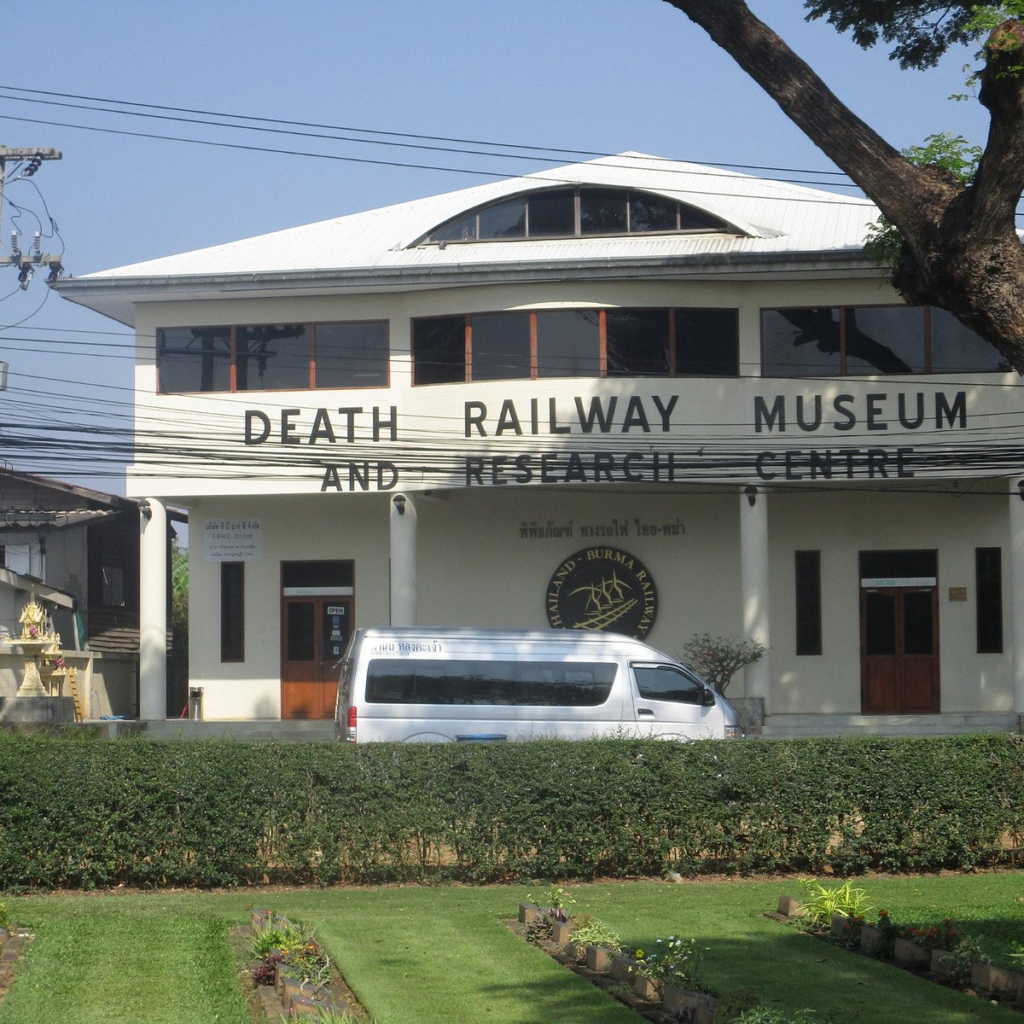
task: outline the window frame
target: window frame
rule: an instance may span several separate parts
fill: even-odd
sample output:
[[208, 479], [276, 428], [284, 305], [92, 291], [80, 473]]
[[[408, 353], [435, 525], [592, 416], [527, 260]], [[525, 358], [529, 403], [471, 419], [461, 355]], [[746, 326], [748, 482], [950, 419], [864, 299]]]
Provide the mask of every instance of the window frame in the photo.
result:
[[220, 663], [240, 663], [245, 661], [245, 561], [222, 561], [220, 567]]
[[797, 656], [819, 656], [823, 654], [821, 550], [795, 550], [794, 555], [795, 587], [795, 652]]
[[[975, 547], [975, 605], [976, 627], [976, 651], [980, 654], [1003, 654], [1004, 648], [1002, 551], [1002, 547]], [[992, 564], [983, 567], [984, 558], [992, 559]]]
[[[512, 194], [460, 213], [435, 226], [428, 232], [413, 242], [410, 248], [426, 245], [446, 246], [470, 243], [495, 243], [521, 241], [538, 241], [568, 238], [603, 238], [679, 234], [683, 235], [724, 234], [744, 236], [745, 232], [721, 217], [697, 206], [645, 189], [588, 183], [579, 185], [564, 184]], [[573, 192], [573, 232], [569, 234], [530, 234], [530, 199], [567, 191]], [[583, 193], [591, 191], [608, 193], [617, 192], [626, 196], [625, 231], [583, 232], [582, 224]], [[480, 236], [480, 215], [488, 210], [517, 200], [524, 204], [523, 231], [522, 235]], [[651, 197], [664, 203], [674, 204], [675, 226], [671, 228], [662, 227], [646, 230], [633, 230], [633, 196]], [[435, 234], [461, 223], [472, 227], [472, 237], [434, 238]], [[708, 221], [707, 226], [685, 227], [687, 214], [691, 219]]]
[[[759, 307], [760, 372], [762, 378], [795, 380], [821, 378], [867, 379], [876, 376], [912, 376], [916, 377], [946, 373], [1005, 373], [1009, 370], [1003, 367], [967, 368], [933, 367], [933, 341], [932, 306], [914, 306], [895, 303], [853, 304], [823, 303], [815, 306], [784, 305]], [[847, 342], [848, 316], [862, 310], [875, 310], [879, 309], [922, 310], [921, 358], [922, 370], [913, 369], [888, 371], [877, 369], [865, 372], [851, 371], [848, 365], [849, 354]], [[838, 313], [838, 368], [834, 370], [828, 367], [812, 368], [807, 373], [770, 371], [766, 364], [766, 343], [765, 314], [789, 311], [816, 310], [832, 310]]]
[[[472, 313], [415, 317], [410, 320], [412, 383], [414, 387], [508, 380], [595, 379], [625, 379], [631, 377], [646, 377], [696, 379], [738, 379], [740, 375], [739, 309], [735, 307], [712, 306], [682, 307], [625, 307], [603, 308], [586, 306], [517, 310], [477, 311]], [[548, 313], [575, 313], [597, 313], [597, 372], [593, 374], [566, 373], [563, 377], [551, 373], [541, 374], [540, 369], [544, 361], [538, 350], [538, 318]], [[668, 368], [667, 373], [609, 372], [608, 324], [609, 314], [631, 311], [661, 313], [666, 319], [666, 357]], [[492, 316], [496, 314], [529, 317], [530, 350], [528, 375], [501, 377], [488, 376], [479, 380], [473, 376], [473, 318]], [[679, 312], [718, 313], [729, 315], [734, 336], [731, 355], [735, 372], [710, 374], [688, 372], [679, 368], [681, 346], [677, 336]], [[453, 372], [448, 380], [417, 380], [417, 324], [444, 321], [454, 322], [462, 319], [465, 356], [461, 374], [454, 372], [458, 367], [454, 361], [450, 364]]]
[[[660, 662], [640, 661], [630, 661], [630, 672], [637, 699], [647, 701], [662, 701], [669, 703], [700, 707], [708, 706], [707, 695], [711, 687], [692, 670], [685, 667]], [[670, 696], [661, 693], [653, 694], [644, 692], [644, 685], [640, 673], [648, 672], [667, 673], [684, 678], [692, 687], [692, 695], [697, 698], [693, 700]]]
[[[212, 394], [251, 394], [307, 391], [381, 389], [390, 387], [391, 359], [391, 320], [384, 318], [367, 318], [341, 321], [296, 321], [292, 323], [251, 323], [227, 325], [182, 325], [157, 328], [155, 356], [157, 375], [156, 393], [163, 395]], [[308, 335], [308, 368], [306, 384], [302, 387], [238, 387], [240, 362], [239, 339], [241, 332], [272, 328], [278, 326], [297, 326]], [[319, 385], [316, 381], [317, 355], [317, 329], [323, 327], [339, 327], [381, 324], [383, 328], [383, 347], [381, 369], [382, 380], [378, 383], [355, 383], [344, 385], [333, 384]], [[164, 390], [162, 372], [165, 332], [195, 331], [226, 332], [228, 343], [227, 364], [229, 385], [225, 388]], [[256, 358], [249, 353], [241, 353], [241, 359]], [[210, 353], [210, 358], [216, 358], [218, 353]], [[181, 355], [184, 350], [172, 350]]]

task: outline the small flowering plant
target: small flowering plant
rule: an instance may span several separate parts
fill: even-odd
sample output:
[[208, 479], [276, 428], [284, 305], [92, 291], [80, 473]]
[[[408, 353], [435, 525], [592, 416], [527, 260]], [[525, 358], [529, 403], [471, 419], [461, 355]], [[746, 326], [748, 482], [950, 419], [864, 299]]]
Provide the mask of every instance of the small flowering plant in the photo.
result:
[[46, 664], [53, 668], [55, 670], [60, 670], [66, 667], [65, 659], [59, 654], [55, 654], [46, 659]]
[[693, 937], [688, 942], [673, 935], [664, 939], [658, 938], [651, 950], [636, 949], [634, 956], [638, 962], [637, 970], [641, 975], [692, 991], [704, 991], [704, 985], [699, 979], [706, 947], [699, 947]]
[[841, 928], [840, 933], [836, 938], [839, 944], [849, 948], [854, 948], [860, 945], [861, 935], [865, 922], [863, 915], [854, 915], [846, 917]]
[[963, 940], [964, 936], [962, 929], [949, 919], [944, 919], [940, 925], [924, 926], [906, 925], [899, 929], [899, 937], [907, 939], [926, 950], [934, 950], [951, 951]]

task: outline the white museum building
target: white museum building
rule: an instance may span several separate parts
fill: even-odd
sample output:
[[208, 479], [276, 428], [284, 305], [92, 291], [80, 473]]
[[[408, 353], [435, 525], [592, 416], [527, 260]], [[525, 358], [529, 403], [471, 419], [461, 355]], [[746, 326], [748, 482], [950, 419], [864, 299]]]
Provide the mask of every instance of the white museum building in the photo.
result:
[[767, 730], [1017, 731], [1024, 704], [1024, 391], [998, 352], [940, 309], [906, 306], [862, 248], [877, 209], [863, 199], [697, 165], [625, 153], [63, 281], [60, 293], [136, 330], [135, 462], [128, 467], [128, 494], [149, 503], [142, 531], [142, 719], [165, 717], [166, 509], [184, 508], [190, 516], [190, 683], [203, 689], [207, 720], [331, 717], [338, 659], [352, 627], [382, 625], [601, 628], [631, 633], [674, 655], [696, 633], [759, 639], [771, 653], [734, 680], [728, 695], [762, 699]]

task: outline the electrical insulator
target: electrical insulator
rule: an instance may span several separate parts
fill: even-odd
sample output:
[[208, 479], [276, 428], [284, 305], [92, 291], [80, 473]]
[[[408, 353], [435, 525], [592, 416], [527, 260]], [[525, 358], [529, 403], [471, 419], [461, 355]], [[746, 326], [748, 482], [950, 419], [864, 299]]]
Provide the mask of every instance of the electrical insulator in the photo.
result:
[[41, 231], [36, 230], [34, 235], [33, 250], [36, 256], [41, 255]]
[[13, 255], [20, 255], [20, 249], [18, 241], [18, 234], [16, 230], [12, 230], [11, 235], [11, 247]]

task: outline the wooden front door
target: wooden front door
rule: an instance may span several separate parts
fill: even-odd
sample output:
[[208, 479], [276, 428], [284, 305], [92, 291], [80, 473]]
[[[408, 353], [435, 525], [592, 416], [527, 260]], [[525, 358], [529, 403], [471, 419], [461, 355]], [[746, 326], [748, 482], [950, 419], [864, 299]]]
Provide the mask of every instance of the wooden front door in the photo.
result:
[[281, 718], [328, 719], [334, 715], [338, 681], [338, 664], [344, 652], [351, 631], [352, 599], [346, 595], [319, 595], [312, 596], [286, 596], [282, 598]]
[[939, 713], [940, 708], [936, 586], [862, 587], [861, 594], [862, 710], [866, 714]]

